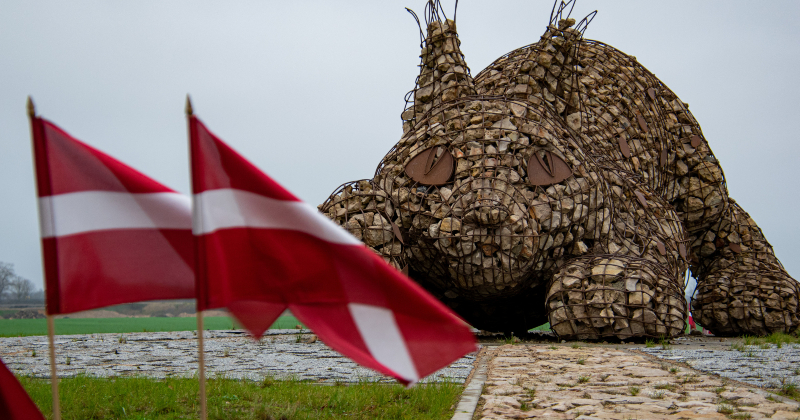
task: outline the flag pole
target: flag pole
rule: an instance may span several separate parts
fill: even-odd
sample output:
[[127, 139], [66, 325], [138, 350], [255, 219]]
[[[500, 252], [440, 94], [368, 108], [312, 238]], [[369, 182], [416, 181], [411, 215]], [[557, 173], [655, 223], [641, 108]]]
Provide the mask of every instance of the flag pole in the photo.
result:
[[[202, 309], [196, 312], [198, 345], [198, 366], [199, 388], [200, 410], [200, 420], [206, 420], [207, 418], [205, 365], [204, 360], [203, 313]], [[191, 165], [191, 118], [193, 114], [193, 110], [189, 95], [187, 93], [185, 110], [187, 118], [187, 125], [189, 137], [190, 153], [190, 167]], [[194, 245], [195, 255], [195, 269], [199, 265], [198, 254], [198, 249], [196, 241]], [[192, 179], [190, 172], [190, 180]], [[193, 218], [194, 216], [194, 208], [193, 210]]]
[[[50, 363], [51, 385], [52, 402], [53, 420], [61, 420], [57, 371], [55, 354], [54, 331], [54, 323], [53, 316], [49, 312], [49, 307], [45, 307], [48, 336], [49, 358]], [[28, 116], [31, 127], [32, 146], [35, 142], [36, 116], [35, 106], [30, 95], [28, 96], [26, 106]], [[38, 178], [35, 161], [36, 152], [34, 147], [33, 155], [34, 157], [34, 173]], [[46, 267], [43, 259], [43, 273], [46, 277]], [[41, 208], [38, 208], [40, 219], [42, 214]], [[44, 289], [48, 286], [45, 280], [43, 283]], [[39, 207], [39, 201], [37, 198], [37, 207]], [[46, 289], [45, 296], [47, 296]]]
[[53, 315], [47, 314], [47, 322], [50, 366], [51, 380], [51, 385], [53, 416], [53, 420], [60, 420], [60, 407], [58, 385], [58, 381], [56, 369], [55, 347], [54, 340], [54, 326]]
[[199, 370], [198, 368], [199, 383], [200, 405], [200, 420], [206, 420], [207, 416], [205, 378], [204, 348], [203, 327], [203, 311], [197, 311], [196, 315], [198, 330], [198, 362]]

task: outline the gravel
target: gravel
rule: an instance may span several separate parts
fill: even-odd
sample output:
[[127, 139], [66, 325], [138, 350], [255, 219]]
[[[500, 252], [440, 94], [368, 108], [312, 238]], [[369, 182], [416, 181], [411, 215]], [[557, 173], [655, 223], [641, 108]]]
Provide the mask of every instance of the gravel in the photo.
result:
[[[323, 383], [352, 383], [364, 381], [392, 383], [396, 380], [360, 366], [327, 347], [307, 330], [269, 330], [261, 340], [255, 341], [240, 331], [206, 331], [205, 354], [207, 376], [260, 381], [267, 378], [306, 380]], [[142, 376], [155, 378], [196, 376], [197, 370], [197, 341], [193, 331], [183, 332], [161, 332], [56, 336], [56, 353], [58, 376], [62, 378], [86, 375], [97, 377]], [[50, 376], [47, 337], [42, 336], [0, 338], [0, 357], [15, 374], [46, 378]], [[471, 353], [420, 382], [445, 381], [463, 383], [471, 371], [475, 357]]]
[[665, 360], [675, 361], [685, 363], [697, 370], [718, 375], [752, 385], [760, 387], [773, 388], [779, 388], [786, 384], [794, 384], [800, 387], [800, 345], [794, 344], [785, 344], [780, 348], [773, 344], [766, 344], [762, 346], [741, 346], [742, 350], [728, 349], [680, 349], [640, 348], [641, 351]]

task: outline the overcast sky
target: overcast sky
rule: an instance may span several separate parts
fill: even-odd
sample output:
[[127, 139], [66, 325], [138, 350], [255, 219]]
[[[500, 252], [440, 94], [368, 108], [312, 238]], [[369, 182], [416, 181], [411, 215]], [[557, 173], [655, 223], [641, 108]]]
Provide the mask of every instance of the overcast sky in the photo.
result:
[[[0, 229], [0, 261], [13, 263], [18, 273], [41, 286], [42, 277], [29, 128], [24, 106], [27, 95], [32, 95], [40, 114], [79, 138], [181, 192], [189, 192], [184, 96], [191, 93], [196, 114], [218, 135], [298, 196], [316, 206], [343, 182], [371, 177], [379, 161], [400, 137], [404, 94], [413, 88], [419, 61], [419, 34], [415, 23], [402, 7], [408, 6], [422, 16], [425, 0], [353, 1], [58, 1], [4, 0], [0, 5]], [[634, 56], [688, 103], [724, 170], [730, 193], [763, 229], [781, 261], [795, 278], [800, 277], [799, 163], [800, 151], [796, 124], [800, 116], [800, 2], [596, 1], [580, 0], [572, 16], [579, 19], [597, 8], [599, 12], [585, 37], [602, 41]], [[456, 17], [464, 54], [474, 75], [506, 52], [538, 40], [547, 23], [552, 1], [480, 1], [462, 0]], [[454, 1], [442, 0], [451, 15]]]

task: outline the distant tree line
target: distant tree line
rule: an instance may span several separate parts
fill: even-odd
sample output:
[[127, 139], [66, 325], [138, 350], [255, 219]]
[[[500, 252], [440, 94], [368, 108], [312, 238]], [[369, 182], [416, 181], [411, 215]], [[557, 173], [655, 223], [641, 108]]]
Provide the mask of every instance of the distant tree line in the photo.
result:
[[42, 291], [35, 288], [33, 282], [16, 274], [13, 268], [13, 264], [0, 262], [0, 300], [12, 300], [17, 301], [35, 299], [42, 299], [43, 295]]

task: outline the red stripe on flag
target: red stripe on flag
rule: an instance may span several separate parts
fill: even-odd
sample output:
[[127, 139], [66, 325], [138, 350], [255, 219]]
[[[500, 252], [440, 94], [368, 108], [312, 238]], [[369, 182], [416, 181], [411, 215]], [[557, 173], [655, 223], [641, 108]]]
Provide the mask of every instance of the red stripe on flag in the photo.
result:
[[45, 246], [52, 243], [60, 250], [57, 259], [62, 304], [59, 313], [69, 313], [122, 303], [161, 299], [192, 299], [193, 288], [187, 288], [186, 282], [175, 282], [174, 279], [193, 280], [192, 259], [192, 237], [184, 231], [132, 230], [101, 231], [56, 238], [46, 238], [42, 240]]
[[[38, 119], [41, 123], [41, 138], [35, 139], [49, 166], [50, 187], [44, 190], [40, 189], [39, 196], [51, 195], [93, 190], [126, 192], [133, 193], [172, 192], [173, 190], [133, 169], [116, 159], [74, 138], [52, 123], [43, 119]], [[47, 145], [41, 144], [46, 141]]]

